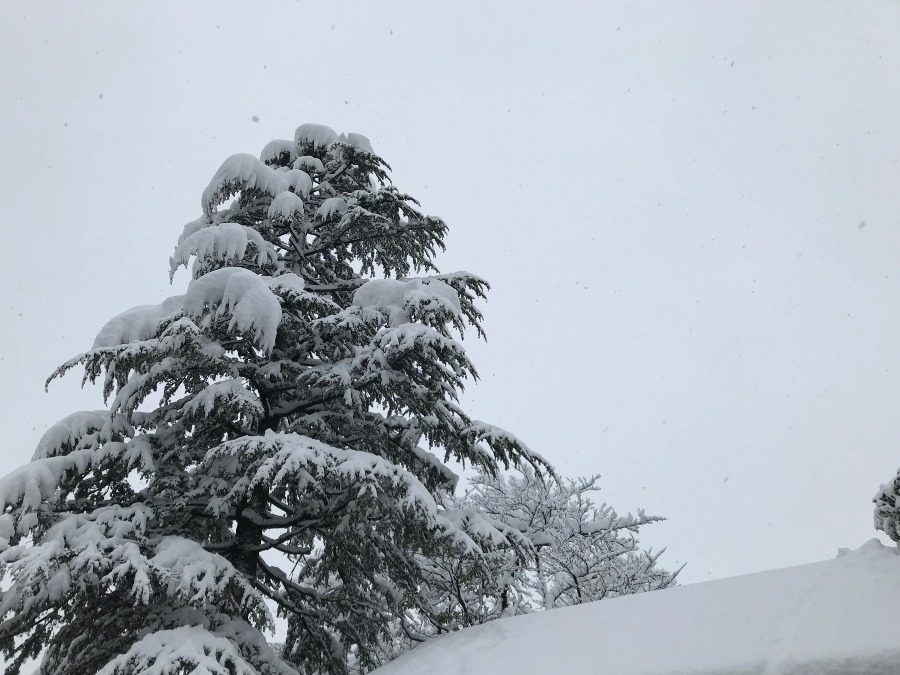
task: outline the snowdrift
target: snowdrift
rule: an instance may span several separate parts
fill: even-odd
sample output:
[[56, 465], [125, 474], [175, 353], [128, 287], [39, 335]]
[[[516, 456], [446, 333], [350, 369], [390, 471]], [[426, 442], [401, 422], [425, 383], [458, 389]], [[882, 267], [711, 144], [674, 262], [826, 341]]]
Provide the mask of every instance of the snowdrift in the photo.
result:
[[505, 619], [455, 633], [425, 644], [375, 672], [379, 675], [511, 675], [573, 673], [601, 673], [605, 675], [838, 675], [897, 675], [900, 671], [900, 551], [873, 539], [854, 552], [842, 549], [834, 560], [601, 601], [596, 603]]

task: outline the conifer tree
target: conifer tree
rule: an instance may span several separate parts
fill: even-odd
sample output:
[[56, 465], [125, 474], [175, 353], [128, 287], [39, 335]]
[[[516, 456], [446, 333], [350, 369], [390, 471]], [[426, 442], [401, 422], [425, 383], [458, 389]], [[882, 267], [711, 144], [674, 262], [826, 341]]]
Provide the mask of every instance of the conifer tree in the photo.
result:
[[[25, 660], [42, 655], [41, 675], [213, 674], [282, 675], [369, 669], [381, 661], [390, 628], [408, 611], [427, 618], [439, 611], [422, 589], [423, 561], [442, 556], [482, 557], [492, 547], [528, 547], [519, 533], [477, 510], [456, 508], [449, 500], [457, 478], [444, 462], [453, 459], [492, 474], [502, 465], [546, 465], [511, 434], [471, 418], [457, 403], [464, 381], [477, 375], [458, 340], [467, 324], [480, 334], [478, 300], [489, 286], [469, 273], [439, 274], [432, 261], [448, 228], [440, 219], [422, 215], [415, 200], [390, 184], [387, 166], [364, 137], [308, 124], [298, 127], [293, 141], [272, 141], [258, 158], [239, 154], [226, 160], [202, 194], [203, 216], [185, 226], [171, 260], [171, 273], [188, 266], [192, 276], [184, 294], [122, 313], [103, 326], [91, 349], [63, 364], [50, 379], [81, 366], [85, 382], [100, 382], [108, 409], [73, 413], [44, 434], [30, 463], [0, 480], [0, 560], [5, 578], [0, 604], [0, 646], [14, 675]], [[287, 641], [277, 653], [265, 642], [273, 611], [287, 620]]]
[[890, 483], [882, 484], [872, 501], [875, 503], [874, 518], [875, 529], [883, 532], [894, 541], [900, 543], [900, 469]]

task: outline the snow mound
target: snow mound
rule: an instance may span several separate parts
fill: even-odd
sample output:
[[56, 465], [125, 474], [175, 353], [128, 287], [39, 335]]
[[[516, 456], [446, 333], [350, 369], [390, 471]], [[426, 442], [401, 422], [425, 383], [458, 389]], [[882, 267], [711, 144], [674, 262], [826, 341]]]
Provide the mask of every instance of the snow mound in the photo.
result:
[[843, 548], [834, 560], [618, 598], [542, 613], [503, 619], [429, 642], [375, 672], [384, 675], [408, 675], [426, 673], [433, 675], [519, 675], [536, 673], [608, 673], [618, 675], [847, 675], [894, 675], [900, 671], [900, 632], [895, 612], [900, 599], [900, 551], [872, 539], [854, 552]]

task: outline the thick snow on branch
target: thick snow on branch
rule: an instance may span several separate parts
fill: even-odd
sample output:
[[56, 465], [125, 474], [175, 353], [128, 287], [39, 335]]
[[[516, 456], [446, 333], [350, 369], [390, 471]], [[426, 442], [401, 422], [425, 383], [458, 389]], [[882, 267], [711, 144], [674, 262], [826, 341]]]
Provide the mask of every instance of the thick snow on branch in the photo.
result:
[[38, 443], [32, 459], [38, 459], [66, 454], [80, 446], [87, 448], [95, 448], [98, 442], [109, 441], [116, 437], [126, 436], [133, 433], [133, 429], [124, 416], [111, 414], [107, 409], [99, 411], [79, 411], [71, 414], [51, 426]]
[[308, 173], [311, 171], [315, 173], [325, 173], [325, 168], [322, 162], [317, 158], [309, 155], [305, 155], [297, 158], [292, 164], [292, 168], [304, 170]]
[[266, 617], [265, 624], [271, 624], [271, 618], [265, 605], [245, 577], [224, 557], [207, 551], [197, 542], [183, 537], [172, 536], [164, 538], [157, 546], [155, 554], [149, 561], [150, 566], [167, 581], [166, 593], [170, 597], [175, 597], [188, 604], [203, 608], [226, 604], [229, 598], [234, 598], [247, 609], [254, 610]]
[[[262, 349], [269, 351], [274, 344], [275, 336], [282, 314], [280, 304], [272, 289], [283, 289], [296, 292], [303, 292], [303, 280], [291, 273], [273, 277], [265, 277], [239, 267], [226, 267], [205, 274], [191, 282], [185, 295], [171, 297], [159, 304], [135, 307], [113, 318], [99, 332], [93, 344], [92, 350], [106, 349], [154, 338], [161, 324], [183, 312], [194, 319], [202, 319], [213, 309], [215, 317], [230, 316], [229, 329], [252, 333]], [[178, 248], [172, 260], [174, 265], [187, 260], [192, 250], [204, 255], [211, 247], [224, 256], [243, 256], [240, 246], [260, 235], [256, 232], [235, 224], [227, 224], [226, 232], [219, 231], [220, 226], [206, 228], [187, 238]], [[253, 233], [245, 241], [238, 231], [230, 228], [239, 228]], [[270, 260], [270, 245], [266, 244], [266, 260]], [[211, 230], [218, 230], [210, 236], [203, 234]]]
[[303, 294], [307, 293], [304, 280], [299, 276], [294, 273], [290, 272], [276, 276], [268, 280], [269, 287], [274, 291], [282, 291], [297, 294]]
[[386, 279], [371, 279], [357, 289], [353, 297], [353, 305], [363, 308], [375, 308], [385, 313], [389, 319], [390, 325], [397, 326], [410, 320], [410, 309], [414, 307], [420, 312], [427, 311], [445, 311], [458, 318], [460, 313], [460, 303], [458, 294], [452, 287], [440, 280], [431, 278], [402, 280]]
[[217, 636], [198, 626], [185, 626], [174, 629], [159, 631], [149, 634], [137, 642], [124, 654], [119, 655], [99, 671], [97, 675], [133, 675], [137, 672], [146, 675], [260, 675], [260, 671], [244, 658], [235, 644], [226, 638]]
[[359, 498], [370, 496], [385, 505], [384, 490], [394, 491], [393, 502], [403, 509], [413, 509], [428, 527], [434, 527], [460, 547], [459, 551], [481, 553], [479, 541], [499, 542], [516, 533], [490, 517], [473, 511], [440, 508], [429, 491], [414, 474], [383, 458], [367, 452], [333, 447], [311, 438], [297, 434], [268, 432], [265, 436], [247, 437], [226, 442], [210, 450], [200, 468], [202, 474], [213, 479], [220, 485], [231, 486], [226, 493], [209, 501], [213, 514], [230, 510], [243, 501], [254, 486], [263, 485], [276, 490], [286, 487], [300, 494], [312, 495], [328, 486], [353, 487]]
[[0, 617], [33, 603], [55, 602], [75, 591], [83, 590], [87, 579], [92, 584], [117, 585], [137, 602], [145, 603], [150, 599], [152, 567], [141, 551], [138, 540], [142, 538], [153, 513], [148, 507], [138, 504], [130, 507], [112, 506], [102, 507], [89, 514], [71, 514], [47, 530], [35, 546], [16, 546], [5, 549], [0, 557], [14, 583], [2, 594]]
[[228, 222], [231, 222], [230, 217], [234, 212], [230, 209], [221, 210], [209, 215], [205, 214], [187, 223], [183, 226], [182, 231], [177, 240], [177, 244], [181, 244], [186, 239], [200, 230], [212, 226]]
[[[299, 168], [283, 169], [277, 170], [248, 154], [238, 154], [231, 157], [223, 163], [203, 193], [201, 203], [208, 222], [213, 219], [216, 208], [234, 193], [243, 190], [258, 190], [274, 198], [285, 191], [293, 191], [306, 197], [312, 188], [313, 183], [309, 174]], [[185, 229], [186, 235], [191, 227], [196, 231], [203, 227], [203, 219], [188, 224]]]
[[201, 205], [205, 214], [210, 214], [233, 193], [240, 190], [255, 189], [274, 196], [286, 189], [282, 174], [268, 166], [250, 154], [236, 154], [228, 158], [219, 168], [202, 194]]
[[333, 447], [312, 438], [292, 433], [270, 433], [263, 436], [249, 436], [226, 442], [210, 450], [202, 466], [202, 474], [228, 480], [246, 476], [247, 480], [236, 483], [225, 498], [217, 501], [217, 508], [230, 508], [233, 502], [240, 501], [247, 490], [258, 484], [273, 486], [288, 483], [293, 490], [315, 489], [326, 476], [337, 483], [368, 485], [382, 483], [400, 489], [403, 494], [399, 502], [406, 507], [415, 507], [432, 516], [436, 512], [437, 506], [431, 494], [415, 476], [401, 467], [379, 456], [366, 452]]
[[249, 414], [254, 417], [261, 417], [264, 413], [263, 407], [257, 396], [244, 387], [240, 379], [234, 378], [209, 384], [188, 403], [184, 406], [184, 412], [189, 415], [196, 415], [202, 411], [205, 416], [209, 416], [216, 409], [226, 408], [230, 410], [236, 408]]
[[147, 604], [162, 594], [169, 599], [172, 608], [194, 607], [203, 616], [219, 616], [222, 612], [231, 610], [257, 617], [262, 626], [271, 627], [271, 615], [262, 598], [243, 575], [224, 557], [206, 550], [197, 542], [177, 536], [163, 537], [153, 548], [147, 540], [147, 529], [155, 514], [143, 503], [127, 507], [115, 505], [99, 508], [88, 514], [70, 514], [49, 528], [36, 545], [5, 548], [0, 558], [13, 582], [0, 596], [0, 618], [11, 612], [20, 612], [26, 607], [52, 603], [84, 593], [110, 590], [127, 595], [135, 604]]
[[196, 320], [209, 316], [210, 310], [215, 309], [215, 317], [230, 317], [229, 329], [252, 334], [261, 349], [269, 352], [274, 346], [277, 329], [282, 317], [281, 305], [269, 286], [269, 278], [260, 276], [246, 269], [234, 267], [228, 267], [210, 272], [191, 282], [184, 297], [184, 312]]
[[267, 217], [272, 219], [292, 220], [296, 214], [303, 214], [304, 204], [303, 200], [293, 192], [289, 191], [285, 191], [278, 194], [272, 201], [268, 208]]
[[55, 494], [63, 477], [68, 472], [74, 469], [84, 473], [99, 460], [97, 454], [94, 450], [77, 450], [66, 455], [35, 460], [13, 471], [0, 479], [0, 512], [10, 506], [14, 507], [21, 506], [23, 511], [33, 511], [39, 509], [43, 501], [48, 500]]
[[297, 128], [295, 132], [295, 143], [298, 151], [310, 147], [314, 150], [320, 148], [326, 148], [336, 142], [347, 144], [369, 154], [375, 154], [370, 141], [365, 135], [351, 132], [339, 134], [329, 127], [321, 124], [307, 123]]
[[361, 134], [351, 132], [346, 134], [341, 134], [338, 139], [340, 142], [344, 142], [358, 149], [370, 154], [375, 154], [370, 141], [367, 137]]
[[[465, 434], [471, 434], [474, 442], [487, 442], [496, 453], [504, 448], [518, 448], [520, 458], [535, 468], [549, 471], [558, 481], [558, 477], [554, 475], [551, 465], [542, 455], [532, 450], [520, 439], [513, 434], [501, 428], [479, 420], [473, 420], [465, 430]], [[518, 462], [520, 468], [527, 468], [524, 464]]]
[[71, 448], [78, 444], [82, 437], [103, 428], [110, 418], [110, 413], [104, 409], [100, 411], [79, 411], [71, 414], [54, 424], [42, 437], [38, 443], [33, 458], [36, 459], [66, 454], [65, 449]]
[[338, 134], [328, 126], [314, 123], [306, 123], [301, 125], [296, 129], [294, 137], [295, 143], [298, 151], [306, 146], [310, 146], [314, 149], [321, 148], [326, 148], [338, 140]]
[[260, 161], [268, 164], [273, 163], [280, 158], [282, 154], [289, 154], [291, 162], [296, 159], [295, 143], [289, 140], [283, 139], [277, 139], [271, 141], [265, 145], [260, 154]]
[[341, 197], [334, 197], [324, 200], [316, 212], [316, 217], [324, 221], [336, 214], [342, 214], [347, 211], [348, 207], [347, 201]]
[[278, 255], [272, 244], [266, 241], [256, 229], [233, 223], [222, 223], [202, 228], [198, 230], [180, 242], [170, 260], [170, 280], [181, 265], [186, 267], [192, 255], [197, 257], [199, 269], [195, 268], [195, 273], [204, 271], [202, 261], [208, 258], [218, 262], [243, 261], [249, 244], [253, 244], [257, 254], [254, 262], [260, 266], [277, 263]]
[[284, 184], [285, 190], [292, 190], [297, 193], [301, 194], [307, 198], [312, 187], [312, 180], [307, 173], [299, 169], [291, 169], [281, 174]]
[[24, 534], [37, 523], [30, 513], [41, 510], [43, 505], [57, 497], [59, 488], [67, 474], [74, 472], [82, 475], [112, 460], [123, 461], [126, 467], [138, 466], [145, 470], [153, 470], [152, 451], [146, 436], [140, 435], [125, 442], [107, 442], [73, 450], [63, 455], [38, 458], [0, 478], [0, 513], [10, 507], [16, 510], [19, 531]]
[[132, 308], [110, 320], [101, 330], [95, 339], [92, 349], [103, 349], [148, 339], [154, 336], [158, 330], [161, 323], [181, 313], [184, 296], [179, 295], [171, 297], [158, 304], [144, 305]]

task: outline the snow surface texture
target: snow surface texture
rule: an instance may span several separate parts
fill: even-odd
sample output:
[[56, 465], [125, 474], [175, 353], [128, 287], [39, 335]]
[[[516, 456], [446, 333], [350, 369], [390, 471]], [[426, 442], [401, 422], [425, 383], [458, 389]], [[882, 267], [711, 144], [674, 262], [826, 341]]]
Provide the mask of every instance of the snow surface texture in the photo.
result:
[[375, 672], [381, 675], [475, 675], [522, 675], [534, 673], [606, 673], [618, 675], [893, 675], [900, 673], [900, 633], [896, 610], [900, 599], [900, 551], [873, 539], [854, 552], [842, 549], [834, 560], [636, 595], [506, 619], [467, 629], [427, 643]]

